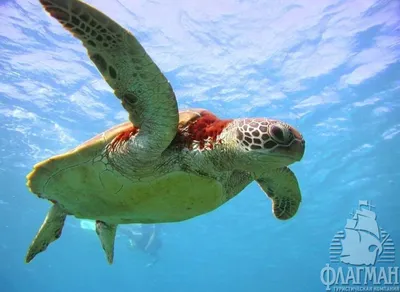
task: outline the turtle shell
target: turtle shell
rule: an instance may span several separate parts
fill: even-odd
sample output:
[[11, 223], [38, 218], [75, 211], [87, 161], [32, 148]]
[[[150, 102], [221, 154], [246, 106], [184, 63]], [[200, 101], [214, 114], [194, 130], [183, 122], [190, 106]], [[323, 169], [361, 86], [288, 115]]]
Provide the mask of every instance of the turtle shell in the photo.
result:
[[[148, 181], [141, 182], [124, 176], [111, 167], [103, 153], [111, 146], [136, 134], [138, 129], [128, 121], [110, 129], [96, 136], [77, 147], [63, 154], [52, 157], [35, 165], [33, 170], [27, 177], [29, 189], [38, 196], [60, 204], [68, 213], [80, 218], [93, 219], [115, 224], [126, 223], [149, 223], [182, 221], [211, 211], [218, 207], [226, 201], [224, 189], [219, 182], [211, 178], [199, 176], [180, 170], [172, 171]], [[201, 130], [202, 134], [215, 131], [210, 125], [215, 124], [219, 127], [219, 120], [207, 111], [195, 109], [180, 112], [180, 120], [176, 138], [172, 143], [183, 145], [192, 139], [195, 135], [195, 131]]]

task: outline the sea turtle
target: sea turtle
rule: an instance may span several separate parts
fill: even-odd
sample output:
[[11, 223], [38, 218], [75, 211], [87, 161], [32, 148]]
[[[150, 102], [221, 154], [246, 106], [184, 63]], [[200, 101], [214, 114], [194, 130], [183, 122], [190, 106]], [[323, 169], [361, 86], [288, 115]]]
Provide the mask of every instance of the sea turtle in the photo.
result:
[[108, 17], [89, 5], [77, 0], [39, 0], [46, 11], [83, 43], [90, 57], [129, 115], [129, 121], [116, 126], [93, 138], [67, 153], [55, 156], [35, 165], [33, 171], [27, 175], [27, 187], [40, 198], [49, 200], [52, 205], [41, 227], [30, 246], [25, 261], [30, 262], [37, 254], [45, 250], [51, 242], [59, 238], [67, 215], [96, 220], [96, 230], [109, 263], [113, 262], [115, 234], [118, 224], [174, 222], [183, 221], [214, 210], [238, 194], [252, 181], [256, 181], [272, 201], [273, 215], [283, 220], [293, 217], [297, 211], [301, 200], [301, 194], [296, 177], [287, 166], [302, 159], [305, 149], [305, 142], [302, 136], [295, 128], [281, 121], [263, 118], [220, 119], [205, 109], [190, 109], [179, 112], [176, 99], [171, 85], [134, 36]]

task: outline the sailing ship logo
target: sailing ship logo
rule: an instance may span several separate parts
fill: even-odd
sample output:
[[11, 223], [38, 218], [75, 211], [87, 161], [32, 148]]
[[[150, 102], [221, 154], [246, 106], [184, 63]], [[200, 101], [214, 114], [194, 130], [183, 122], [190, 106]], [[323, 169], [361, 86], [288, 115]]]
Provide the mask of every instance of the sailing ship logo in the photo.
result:
[[399, 280], [400, 279], [399, 266], [395, 266], [395, 249], [393, 241], [389, 234], [383, 229], [378, 226], [376, 213], [372, 209], [376, 207], [372, 205], [367, 201], [360, 199], [358, 209], [351, 214], [351, 218], [347, 220], [344, 230], [337, 232], [332, 241], [330, 247], [330, 263], [325, 265], [321, 270], [320, 279], [325, 286], [325, 291], [400, 291]]
[[333, 238], [330, 248], [330, 258], [331, 262], [340, 262], [353, 265], [374, 265], [378, 262], [385, 262], [387, 263], [395, 261], [395, 249], [393, 241], [388, 233], [381, 228], [379, 228], [376, 219], [376, 215], [372, 208], [375, 208], [367, 201], [359, 201], [359, 209], [354, 212], [351, 219], [348, 219], [344, 231], [339, 231]]

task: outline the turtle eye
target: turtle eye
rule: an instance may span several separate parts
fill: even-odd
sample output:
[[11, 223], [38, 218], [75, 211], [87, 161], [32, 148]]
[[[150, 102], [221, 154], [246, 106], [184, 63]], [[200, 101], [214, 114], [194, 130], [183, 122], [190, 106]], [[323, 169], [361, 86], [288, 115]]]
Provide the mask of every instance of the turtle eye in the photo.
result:
[[285, 141], [285, 135], [284, 133], [285, 129], [282, 129], [280, 126], [276, 125], [272, 125], [270, 129], [270, 133], [273, 139], [277, 141], [277, 142], [284, 143]]

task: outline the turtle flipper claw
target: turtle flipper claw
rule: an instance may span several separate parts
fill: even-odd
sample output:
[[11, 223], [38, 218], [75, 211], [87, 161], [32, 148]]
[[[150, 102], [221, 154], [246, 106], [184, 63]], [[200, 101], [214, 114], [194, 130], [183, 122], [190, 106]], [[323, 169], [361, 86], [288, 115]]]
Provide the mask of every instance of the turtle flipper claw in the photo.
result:
[[35, 237], [32, 242], [28, 250], [27, 254], [25, 258], [25, 262], [28, 263], [38, 254], [46, 250], [49, 244], [57, 239], [61, 236], [62, 231], [67, 214], [58, 204], [54, 204], [50, 209], [43, 223]]

